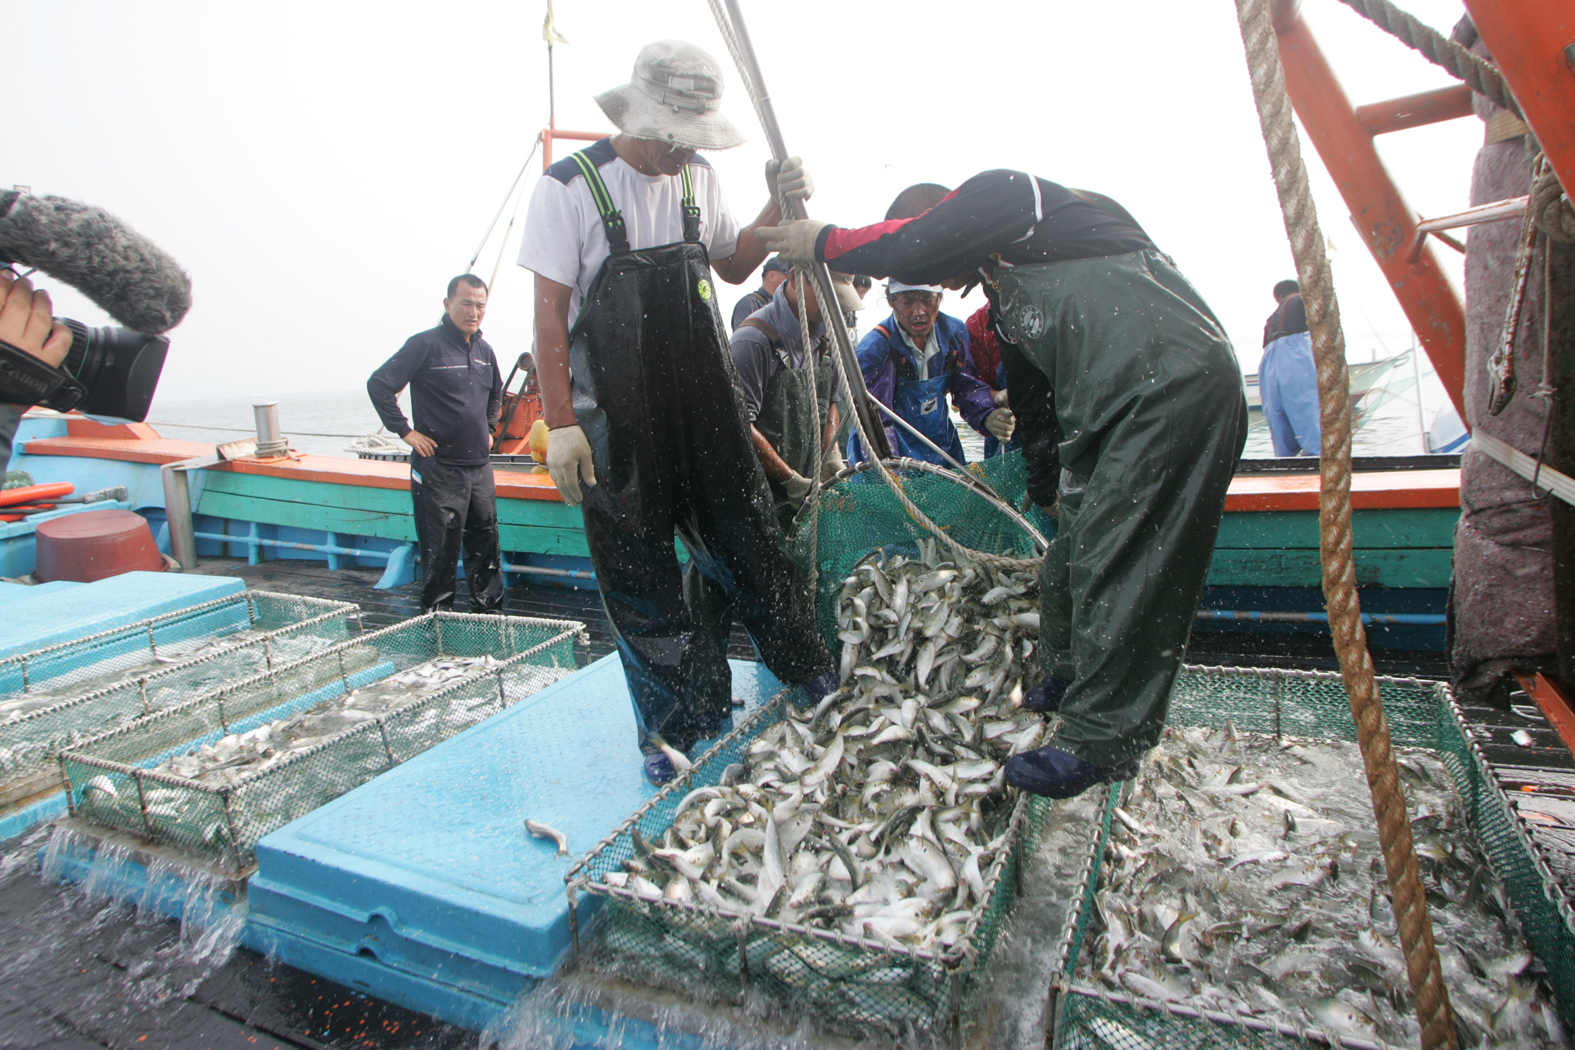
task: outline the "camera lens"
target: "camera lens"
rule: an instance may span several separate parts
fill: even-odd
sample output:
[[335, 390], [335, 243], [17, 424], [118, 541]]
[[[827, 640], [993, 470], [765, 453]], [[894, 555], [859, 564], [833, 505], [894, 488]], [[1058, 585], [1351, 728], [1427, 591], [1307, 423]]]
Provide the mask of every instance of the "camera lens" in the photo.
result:
[[113, 326], [90, 328], [73, 319], [61, 318], [60, 322], [72, 333], [72, 344], [60, 367], [84, 385], [88, 392], [76, 409], [86, 414], [138, 421], [145, 420], [159, 379], [169, 344], [167, 339]]

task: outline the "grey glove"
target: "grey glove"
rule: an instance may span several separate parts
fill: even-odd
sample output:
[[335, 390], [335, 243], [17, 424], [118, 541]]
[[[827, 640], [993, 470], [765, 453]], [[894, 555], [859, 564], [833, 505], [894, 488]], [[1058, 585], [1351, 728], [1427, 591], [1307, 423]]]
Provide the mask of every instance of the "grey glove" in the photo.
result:
[[805, 499], [812, 487], [812, 482], [807, 478], [795, 472], [785, 479], [779, 482], [791, 499], [801, 502]]
[[985, 417], [984, 424], [986, 430], [993, 436], [1003, 442], [1009, 441], [1015, 428], [1015, 416], [1010, 408], [1001, 407], [993, 410]]
[[785, 262], [812, 264], [817, 261], [815, 257], [815, 247], [820, 231], [830, 223], [822, 220], [803, 219], [789, 221], [775, 227], [760, 227], [755, 230], [756, 237], [771, 251], [777, 251]]
[[823, 454], [820, 479], [823, 484], [828, 482], [847, 466], [840, 449], [834, 445]]
[[567, 505], [576, 506], [582, 502], [581, 477], [588, 486], [597, 485], [590, 448], [584, 432], [579, 425], [553, 429], [549, 431], [546, 461], [549, 473]]
[[775, 199], [794, 199], [807, 200], [813, 195], [814, 184], [801, 158], [792, 157], [783, 162], [779, 162], [774, 159], [768, 160], [766, 164], [766, 174], [768, 189]]
[[1009, 406], [1009, 391], [1004, 388], [992, 392], [992, 399], [994, 404], [998, 406], [1005, 407]]

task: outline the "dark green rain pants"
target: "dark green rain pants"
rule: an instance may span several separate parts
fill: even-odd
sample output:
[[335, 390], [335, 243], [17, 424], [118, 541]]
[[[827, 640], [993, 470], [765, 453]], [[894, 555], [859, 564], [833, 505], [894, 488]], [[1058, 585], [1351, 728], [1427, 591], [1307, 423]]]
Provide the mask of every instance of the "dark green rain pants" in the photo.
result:
[[1041, 566], [1041, 660], [1044, 671], [1069, 683], [1051, 745], [1097, 765], [1110, 765], [1140, 754], [1157, 743], [1203, 588], [1231, 479], [1247, 435], [1247, 413], [1241, 372], [1228, 338], [1203, 299], [1163, 253], [1150, 250], [1111, 257], [999, 268], [996, 301], [1005, 332], [1052, 382], [1062, 435], [1059, 527]]

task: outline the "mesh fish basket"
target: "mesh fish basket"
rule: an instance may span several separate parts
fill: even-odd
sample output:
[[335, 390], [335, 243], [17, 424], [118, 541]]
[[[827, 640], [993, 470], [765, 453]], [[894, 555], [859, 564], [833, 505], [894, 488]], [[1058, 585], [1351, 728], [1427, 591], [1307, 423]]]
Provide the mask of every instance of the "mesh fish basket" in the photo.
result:
[[[874, 550], [893, 549], [912, 553], [929, 533], [915, 522], [880, 475], [867, 462], [852, 466], [822, 490], [818, 520], [812, 530], [807, 509], [796, 519], [789, 546], [799, 566], [805, 569], [813, 562], [818, 574], [816, 616], [820, 632], [835, 651], [837, 589], [857, 563]], [[1036, 554], [1034, 538], [1023, 526], [1031, 524], [1046, 538], [1054, 534], [1054, 523], [1036, 506], [1023, 515], [1010, 513], [978, 491], [958, 481], [952, 472], [918, 461], [902, 459], [886, 461], [906, 496], [951, 537], [968, 548], [1011, 557], [1031, 558]], [[1026, 490], [1026, 468], [1020, 450], [970, 465], [970, 473], [985, 480], [1006, 504], [1021, 506]]]
[[[1401, 679], [1379, 679], [1394, 746], [1431, 751], [1447, 769], [1465, 816], [1466, 830], [1485, 855], [1531, 949], [1546, 971], [1544, 978], [1568, 1027], [1575, 998], [1575, 911], [1498, 782], [1443, 683]], [[1092, 943], [1096, 895], [1102, 883], [1113, 814], [1122, 794], [1118, 784], [1108, 791], [1094, 862], [1076, 889], [1053, 972], [1052, 1046], [1085, 1050], [1142, 1050], [1157, 1046], [1192, 1048], [1287, 1047], [1315, 1044], [1362, 1048], [1384, 1045], [1367, 1039], [1307, 1026], [1300, 1018], [1223, 1010], [1203, 998], [1151, 998], [1109, 989], [1087, 978], [1081, 964]], [[1355, 728], [1340, 676], [1330, 673], [1187, 667], [1179, 678], [1172, 699], [1170, 725], [1220, 729], [1230, 724], [1240, 731], [1295, 739], [1355, 741]], [[1518, 1045], [1512, 1036], [1496, 1045]]]
[[150, 619], [0, 660], [0, 809], [59, 788], [55, 759], [61, 748], [205, 694], [221, 686], [292, 662], [342, 643], [361, 633], [360, 609], [356, 604], [260, 591], [246, 591]]
[[1016, 891], [1020, 860], [1044, 821], [1044, 811], [1024, 795], [998, 800], [1007, 840], [984, 874], [984, 894], [967, 919], [961, 938], [939, 951], [914, 948], [866, 934], [856, 937], [833, 931], [695, 903], [677, 901], [602, 882], [603, 875], [621, 871], [635, 852], [635, 833], [652, 842], [661, 840], [691, 790], [719, 783], [728, 765], [742, 761], [752, 741], [783, 718], [785, 695], [779, 695], [716, 744], [566, 873], [576, 929], [580, 890], [605, 900], [596, 949], [621, 977], [717, 1003], [735, 1003], [752, 994], [789, 1017], [813, 1016], [826, 1029], [855, 1037], [874, 1036], [899, 1039], [956, 1032], [977, 976], [987, 965]]
[[[576, 665], [574, 647], [586, 629], [575, 621], [451, 613], [429, 613], [203, 695], [62, 751], [60, 764], [72, 813], [80, 818], [209, 858], [234, 875], [252, 865], [259, 838], [573, 672]], [[491, 658], [488, 666], [478, 666], [322, 739], [227, 778], [197, 779], [158, 769], [173, 757], [277, 721], [441, 658]]]

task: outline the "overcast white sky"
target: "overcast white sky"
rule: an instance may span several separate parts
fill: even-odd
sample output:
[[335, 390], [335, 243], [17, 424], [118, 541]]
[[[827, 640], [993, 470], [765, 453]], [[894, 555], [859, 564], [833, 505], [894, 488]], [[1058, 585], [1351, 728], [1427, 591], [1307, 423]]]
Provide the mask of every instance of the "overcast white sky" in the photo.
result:
[[[352, 390], [410, 334], [436, 323], [446, 280], [464, 269], [548, 114], [542, 1], [450, 4], [316, 2], [220, 3], [2, 0], [12, 121], [0, 182], [99, 203], [175, 255], [193, 276], [195, 305], [173, 339], [158, 402]], [[878, 221], [898, 189], [921, 180], [954, 185], [980, 169], [1009, 166], [1116, 197], [1140, 220], [1222, 316], [1247, 371], [1255, 371], [1273, 282], [1294, 272], [1254, 112], [1231, 0], [886, 4], [742, 2], [790, 150], [804, 155], [819, 186], [811, 213], [846, 226]], [[557, 25], [572, 43], [556, 48], [558, 126], [606, 130], [591, 95], [626, 80], [638, 48], [654, 38], [686, 38], [711, 51], [727, 70], [727, 112], [750, 140], [735, 150], [711, 155], [734, 209], [747, 222], [763, 204], [766, 145], [704, 1], [556, 0]], [[1353, 361], [1409, 347], [1411, 332], [1314, 152], [1304, 143], [1333, 260]], [[1305, 0], [1302, 8], [1356, 104], [1447, 86], [1449, 78], [1333, 0]], [[1416, 211], [1428, 216], [1465, 208], [1480, 122], [1470, 119], [1380, 138], [1380, 148]], [[505, 367], [530, 341], [529, 275], [513, 265], [519, 229], [513, 232], [484, 329]], [[1407, 0], [1406, 7], [1446, 33], [1463, 11], [1458, 0]], [[71, 290], [47, 280], [61, 313], [104, 324], [104, 316]], [[499, 253], [495, 234], [474, 269], [489, 277]], [[962, 317], [981, 299], [976, 295], [944, 308]], [[723, 309], [754, 284], [724, 288]], [[1460, 257], [1444, 250], [1458, 285]]]

